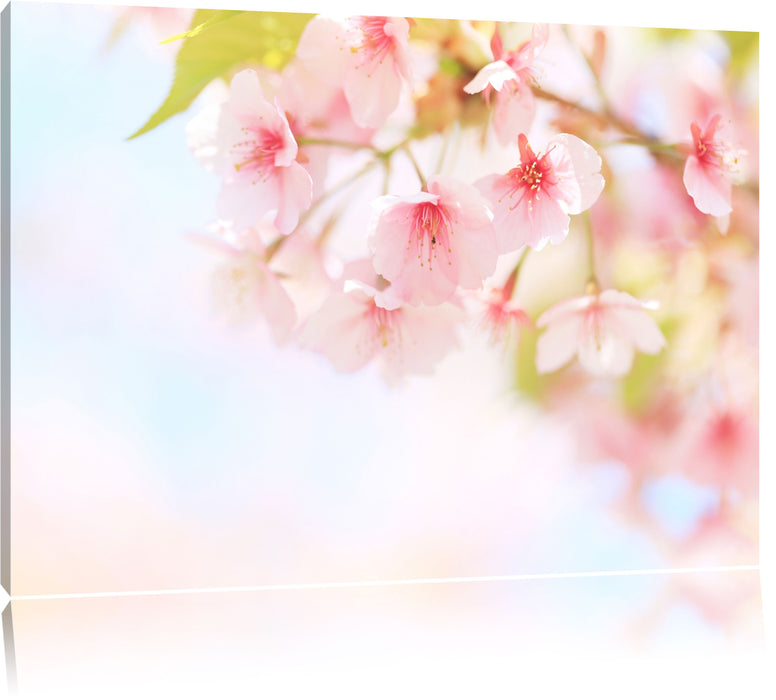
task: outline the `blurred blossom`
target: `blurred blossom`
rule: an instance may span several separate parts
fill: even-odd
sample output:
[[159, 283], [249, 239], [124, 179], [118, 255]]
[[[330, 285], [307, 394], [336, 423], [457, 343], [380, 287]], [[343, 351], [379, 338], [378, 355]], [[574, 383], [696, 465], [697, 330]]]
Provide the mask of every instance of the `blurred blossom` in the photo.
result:
[[261, 315], [267, 320], [276, 342], [281, 344], [289, 340], [297, 319], [296, 311], [292, 302], [277, 276], [270, 268], [267, 262], [268, 252], [256, 227], [235, 232], [225, 225], [216, 225], [220, 240], [195, 238], [199, 243], [210, 247], [221, 254], [222, 262], [213, 272], [213, 292], [217, 306], [233, 324], [249, 323]]
[[533, 326], [532, 321], [522, 307], [508, 296], [504, 289], [499, 289], [482, 295], [480, 302], [485, 307], [480, 320], [480, 324], [489, 334], [492, 343], [507, 346], [519, 338], [521, 329]]
[[555, 305], [538, 318], [537, 328], [547, 328], [538, 341], [536, 360], [538, 370], [543, 373], [556, 371], [577, 355], [581, 365], [589, 372], [595, 375], [621, 376], [630, 370], [634, 355], [634, 349], [650, 354], [657, 354], [665, 346], [665, 339], [656, 323], [646, 312], [657, 307], [654, 303], [640, 301], [623, 292], [610, 289], [597, 293], [566, 300]]
[[533, 64], [547, 42], [549, 29], [547, 24], [535, 24], [530, 39], [512, 51], [505, 51], [498, 26], [492, 37], [490, 45], [494, 60], [481, 69], [477, 74], [463, 89], [470, 94], [482, 93], [485, 100], [490, 103], [492, 92], [496, 93], [493, 120], [494, 129], [501, 144], [505, 146], [515, 143], [519, 134], [529, 131], [536, 112], [535, 99], [530, 86], [535, 79], [535, 70]]
[[430, 373], [436, 362], [458, 343], [455, 327], [463, 318], [459, 308], [449, 303], [433, 307], [415, 308], [406, 304], [373, 274], [362, 276], [370, 279], [344, 279], [344, 291], [332, 294], [308, 320], [302, 332], [301, 345], [325, 354], [338, 371], [351, 372], [360, 369], [376, 358], [380, 359], [384, 375], [391, 380], [396, 380], [408, 373]]
[[687, 159], [684, 171], [684, 184], [699, 210], [717, 217], [725, 216], [731, 212], [732, 184], [739, 172], [739, 160], [745, 152], [722, 141], [719, 136], [721, 115], [714, 115], [702, 130], [694, 121], [691, 125], [693, 141], [693, 150]]

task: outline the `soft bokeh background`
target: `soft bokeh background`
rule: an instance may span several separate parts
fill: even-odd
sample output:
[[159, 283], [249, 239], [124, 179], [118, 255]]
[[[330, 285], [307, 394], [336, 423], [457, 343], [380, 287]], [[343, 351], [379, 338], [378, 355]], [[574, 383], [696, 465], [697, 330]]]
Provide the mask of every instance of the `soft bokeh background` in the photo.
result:
[[[214, 219], [218, 182], [196, 164], [185, 146], [185, 114], [134, 141], [126, 141], [165, 95], [172, 74], [171, 51], [155, 44], [154, 25], [138, 17], [110, 47], [105, 44], [120, 13], [105, 7], [21, 4], [13, 6], [12, 331], [13, 593], [19, 595], [220, 586], [497, 575], [758, 563], [756, 541], [739, 538], [723, 524], [669, 555], [652, 533], [614, 507], [628, 493], [628, 475], [615, 463], [577, 464], [574, 437], [562, 420], [540, 413], [510, 392], [500, 351], [477, 341], [444, 360], [434, 378], [415, 378], [400, 387], [387, 387], [376, 372], [336, 375], [323, 359], [291, 348], [276, 349], [262, 332], [228, 330], [213, 312], [209, 289], [213, 257], [185, 237]], [[758, 637], [759, 585], [720, 587], [681, 597], [678, 624], [700, 636], [725, 634], [726, 625]], [[664, 530], [680, 540], [718, 512], [719, 495], [673, 473], [653, 483], [644, 505]], [[655, 604], [655, 621], [670, 608], [655, 586], [640, 593]], [[600, 603], [610, 596], [604, 586], [590, 593]], [[710, 610], [733, 616], [725, 625]]]

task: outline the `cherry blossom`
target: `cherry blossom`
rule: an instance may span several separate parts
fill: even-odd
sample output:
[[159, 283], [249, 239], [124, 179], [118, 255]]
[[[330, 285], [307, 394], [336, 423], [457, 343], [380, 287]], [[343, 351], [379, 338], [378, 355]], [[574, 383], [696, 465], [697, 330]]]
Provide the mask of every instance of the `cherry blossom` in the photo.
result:
[[307, 25], [302, 41], [301, 57], [308, 69], [321, 76], [321, 82], [331, 86], [342, 85], [354, 120], [359, 127], [377, 128], [383, 125], [387, 118], [398, 106], [403, 86], [412, 80], [412, 72], [408, 48], [409, 24], [404, 17], [354, 16], [344, 22], [322, 17], [315, 18]]
[[409, 373], [427, 373], [432, 371], [437, 362], [457, 345], [456, 326], [462, 320], [463, 312], [458, 306], [448, 302], [434, 307], [416, 308], [402, 303], [390, 287], [372, 271], [368, 282], [358, 279], [345, 279], [342, 291], [333, 293], [308, 320], [300, 334], [300, 344], [325, 355], [338, 372], [355, 372], [374, 360], [378, 360], [387, 379], [396, 380]]
[[477, 182], [476, 186], [491, 203], [494, 214], [493, 224], [497, 234], [500, 253], [510, 252], [526, 245], [539, 250], [549, 241], [555, 244], [562, 242], [568, 234], [571, 214], [577, 214], [591, 207], [596, 201], [604, 186], [604, 179], [600, 174], [601, 158], [589, 144], [570, 134], [560, 134], [549, 142], [544, 153], [534, 153], [525, 134], [520, 134], [518, 141], [520, 162], [506, 173], [486, 176]]
[[718, 138], [718, 131], [722, 128], [721, 116], [717, 114], [712, 117], [703, 130], [694, 122], [690, 125], [693, 141], [693, 150], [686, 160], [683, 179], [685, 187], [699, 210], [704, 213], [719, 217], [727, 216], [732, 210], [732, 184], [737, 178], [739, 170], [739, 159], [745, 155], [743, 150], [735, 148]]
[[427, 190], [406, 198], [389, 195], [377, 199], [369, 242], [372, 251], [375, 270], [392, 284], [393, 292], [402, 300], [413, 305], [441, 303], [451, 298], [459, 286], [465, 289], [479, 289], [484, 280], [494, 272], [498, 256], [495, 233], [491, 221], [492, 215], [484, 199], [475, 188], [449, 177], [437, 175], [429, 180]]
[[505, 146], [514, 142], [519, 134], [528, 130], [534, 120], [536, 109], [534, 96], [530, 86], [531, 82], [535, 80], [534, 62], [546, 44], [549, 32], [547, 24], [536, 24], [533, 29], [531, 38], [514, 51], [505, 51], [498, 28], [494, 33], [491, 42], [491, 49], [494, 61], [484, 66], [464, 88], [465, 92], [472, 94], [482, 92], [485, 99], [489, 104], [493, 91], [496, 92], [496, 103], [493, 115], [493, 126], [500, 143]]
[[665, 346], [665, 339], [656, 322], [646, 311], [657, 308], [657, 303], [639, 301], [623, 291], [609, 289], [604, 291], [562, 301], [545, 311], [537, 321], [537, 328], [547, 328], [537, 341], [536, 366], [540, 373], [553, 372], [567, 363], [576, 355], [584, 368], [592, 374], [602, 376], [622, 376], [631, 369], [635, 349], [648, 354], [657, 354]]
[[741, 336], [728, 333], [720, 340], [713, 366], [700, 382], [695, 394], [688, 401], [688, 418], [681, 424], [679, 437], [680, 453], [678, 462], [687, 476], [697, 483], [715, 485], [725, 490], [734, 491], [748, 497], [756, 496], [758, 488], [759, 430], [758, 401], [759, 391], [758, 371], [759, 357], [757, 346], [745, 341]]
[[484, 309], [480, 316], [479, 327], [487, 331], [492, 344], [507, 347], [513, 340], [517, 339], [522, 328], [534, 326], [531, 319], [522, 307], [512, 298], [517, 278], [516, 269], [509, 277], [506, 283], [501, 287], [490, 290], [480, 295], [479, 300]]
[[362, 127], [354, 122], [344, 89], [345, 77], [352, 52], [343, 49], [342, 37], [347, 36], [347, 27], [333, 19], [317, 15], [308, 22], [300, 38], [293, 61], [284, 69], [278, 97], [286, 112], [292, 114], [291, 127], [296, 138], [339, 139], [353, 143], [368, 144], [375, 132], [375, 127]]
[[507, 344], [518, 336], [521, 328], [532, 327], [532, 322], [521, 306], [513, 300], [504, 299], [502, 295], [494, 294], [486, 303], [486, 308], [481, 323], [489, 332], [492, 344]]
[[288, 294], [267, 262], [268, 251], [262, 241], [262, 232], [258, 226], [236, 232], [227, 224], [221, 222], [215, 226], [219, 238], [195, 237], [195, 241], [220, 254], [223, 259], [214, 271], [212, 279], [214, 299], [217, 307], [233, 325], [246, 324], [263, 317], [267, 322], [277, 345], [283, 344], [289, 340], [297, 320], [295, 308]]
[[254, 226], [263, 215], [275, 212], [274, 222], [280, 233], [289, 234], [296, 226], [301, 212], [311, 205], [313, 184], [310, 174], [297, 160], [298, 146], [281, 106], [265, 100], [256, 71], [244, 70], [233, 77], [229, 97], [220, 107], [214, 130], [210, 133], [207, 119], [192, 122], [189, 132], [190, 144], [196, 157], [207, 167], [223, 178], [218, 204], [219, 216], [239, 229]]
[[[297, 112], [307, 118], [308, 124], [323, 124], [331, 139], [336, 132], [346, 136], [348, 141], [365, 143], [398, 106], [404, 85], [412, 80], [412, 71], [408, 49], [409, 23], [402, 17], [374, 17], [356, 16], [345, 20], [316, 16], [308, 22], [300, 39], [293, 62], [287, 68], [282, 90], [284, 107], [289, 96], [295, 104]], [[343, 101], [347, 110], [347, 120], [340, 106]]]

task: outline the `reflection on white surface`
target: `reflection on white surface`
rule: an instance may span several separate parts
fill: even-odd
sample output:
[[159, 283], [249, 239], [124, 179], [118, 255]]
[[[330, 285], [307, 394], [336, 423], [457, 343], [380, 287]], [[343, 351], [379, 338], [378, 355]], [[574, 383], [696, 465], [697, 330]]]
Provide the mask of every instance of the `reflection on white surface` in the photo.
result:
[[[349, 697], [500, 697], [527, 690], [573, 689], [576, 681], [604, 688], [626, 667], [634, 671], [632, 696], [641, 697], [641, 681], [656, 683], [647, 670], [667, 662], [679, 675], [671, 682], [698, 692], [711, 689], [740, 664], [749, 669], [730, 690], [740, 697], [764, 697], [756, 684], [763, 644], [759, 575], [757, 571], [619, 576], [566, 579], [310, 589], [47, 600], [14, 600], [13, 626], [19, 698], [72, 697], [173, 697], [177, 691], [198, 697], [255, 697], [264, 690], [270, 698]], [[591, 675], [604, 664], [612, 667], [596, 681]], [[695, 674], [701, 659], [708, 665], [703, 676]]]

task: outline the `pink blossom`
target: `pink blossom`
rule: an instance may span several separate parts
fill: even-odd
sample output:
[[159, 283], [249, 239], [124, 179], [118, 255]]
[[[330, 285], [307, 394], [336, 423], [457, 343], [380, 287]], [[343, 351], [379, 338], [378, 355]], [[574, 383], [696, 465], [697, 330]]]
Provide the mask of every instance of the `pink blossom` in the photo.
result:
[[493, 116], [493, 125], [500, 143], [505, 146], [513, 143], [519, 134], [528, 130], [533, 122], [536, 110], [534, 97], [530, 84], [535, 78], [534, 61], [547, 43], [549, 27], [545, 24], [536, 24], [533, 29], [531, 38], [514, 51], [504, 51], [498, 28], [492, 37], [491, 45], [494, 61], [482, 68], [477, 74], [463, 89], [470, 94], [481, 92], [488, 103], [494, 90], [496, 92], [496, 104]]
[[729, 214], [732, 210], [732, 184], [738, 173], [738, 160], [745, 154], [742, 150], [734, 148], [718, 138], [717, 133], [721, 127], [721, 115], [715, 115], [710, 120], [703, 132], [695, 122], [690, 125], [693, 139], [693, 151], [686, 161], [684, 171], [684, 184], [699, 210], [704, 213], [719, 217]]
[[217, 306], [230, 322], [237, 325], [251, 323], [262, 317], [267, 321], [276, 343], [280, 345], [289, 340], [297, 319], [294, 305], [276, 275], [267, 262], [267, 250], [262, 241], [259, 228], [254, 227], [235, 232], [228, 226], [221, 225], [216, 228], [220, 239], [196, 238], [198, 242], [218, 252], [223, 259], [214, 271], [212, 281], [214, 298]]
[[520, 305], [512, 299], [516, 280], [516, 274], [512, 273], [504, 286], [490, 291], [482, 295], [482, 302], [484, 306], [479, 325], [489, 333], [491, 343], [495, 345], [508, 345], [512, 340], [517, 339], [522, 328], [534, 326], [531, 319]]
[[533, 325], [527, 314], [515, 301], [503, 299], [500, 295], [494, 295], [486, 303], [486, 309], [481, 323], [489, 331], [491, 342], [495, 344], [506, 344], [518, 337], [520, 330]]
[[429, 373], [440, 359], [457, 345], [456, 328], [462, 317], [461, 308], [449, 303], [429, 308], [416, 308], [403, 304], [373, 272], [369, 284], [359, 279], [346, 280], [343, 291], [333, 293], [308, 320], [300, 335], [300, 344], [326, 356], [338, 372], [355, 372], [374, 360], [378, 361], [386, 378], [395, 380], [409, 373]]
[[759, 390], [758, 374], [759, 354], [757, 348], [747, 344], [738, 336], [731, 335], [721, 340], [713, 367], [690, 402], [686, 420], [681, 423], [678, 441], [679, 457], [677, 461], [687, 476], [697, 483], [712, 485], [726, 491], [734, 491], [748, 497], [756, 497], [758, 488], [759, 434], [758, 400]]
[[642, 302], [623, 292], [611, 289], [598, 293], [565, 300], [555, 305], [542, 314], [536, 323], [537, 327], [547, 329], [538, 340], [536, 352], [536, 366], [540, 373], [553, 372], [567, 363], [576, 355], [584, 368], [593, 375], [608, 376], [622, 376], [630, 370], [635, 349], [648, 354], [657, 354], [665, 346], [665, 338], [653, 318], [646, 313], [646, 309], [655, 309], [658, 304], [651, 302]]
[[691, 436], [684, 464], [685, 473], [695, 482], [739, 491], [749, 496], [757, 495], [758, 481], [759, 432], [757, 414], [737, 407], [731, 408], [714, 408], [699, 419], [700, 423], [689, 429]]
[[257, 74], [251, 70], [244, 70], [233, 77], [227, 101], [220, 108], [214, 134], [201, 133], [200, 124], [195, 121], [190, 132], [190, 142], [196, 144], [194, 151], [206, 167], [210, 167], [224, 179], [218, 202], [219, 217], [231, 221], [237, 229], [253, 226], [266, 214], [275, 212], [274, 222], [280, 233], [289, 234], [296, 226], [301, 212], [310, 206], [312, 198], [312, 179], [308, 172], [297, 160], [298, 148], [287, 119], [282, 109], [264, 98]]
[[279, 92], [279, 99], [285, 110], [293, 115], [291, 127], [296, 137], [342, 140], [352, 143], [369, 144], [376, 129], [370, 127], [362, 128], [354, 122], [344, 90], [345, 77], [349, 62], [353, 60], [350, 51], [343, 47], [343, 37], [348, 36], [347, 27], [336, 20], [317, 15], [308, 22], [300, 38], [293, 61], [284, 69], [282, 82]]
[[480, 179], [475, 185], [491, 203], [494, 214], [493, 224], [497, 234], [500, 253], [510, 252], [526, 245], [539, 250], [549, 241], [555, 244], [562, 242], [568, 234], [571, 214], [577, 214], [591, 207], [596, 201], [604, 186], [604, 179], [600, 174], [601, 158], [590, 145], [570, 134], [561, 134], [549, 142], [547, 149], [543, 154], [534, 154], [524, 133], [518, 137], [520, 163], [503, 175], [496, 174]]
[[344, 89], [354, 120], [359, 126], [377, 128], [381, 126], [398, 105], [403, 85], [412, 78], [408, 47], [409, 23], [404, 17], [355, 16], [349, 19], [345, 38], [346, 62], [344, 74]]
[[473, 187], [444, 176], [435, 176], [429, 180], [427, 190], [410, 197], [384, 196], [377, 200], [369, 243], [374, 256], [373, 263], [376, 271], [392, 283], [393, 292], [404, 301], [413, 305], [441, 303], [451, 298], [459, 286], [465, 289], [479, 289], [483, 280], [494, 272], [498, 256], [495, 233], [491, 221], [492, 215], [485, 200]]
[[638, 245], [645, 244], [675, 254], [696, 242], [703, 230], [706, 218], [693, 204], [681, 185], [681, 174], [668, 164], [655, 162], [646, 167], [629, 169], [626, 177], [615, 178], [613, 187], [591, 213], [592, 226], [603, 253], [616, 250], [615, 242], [627, 239]]
[[307, 101], [319, 107], [338, 91], [343, 91], [353, 118], [359, 127], [371, 129], [379, 128], [398, 105], [403, 86], [412, 76], [408, 50], [409, 22], [402, 17], [379, 17], [357, 16], [344, 20], [318, 16], [308, 22], [297, 46], [294, 65], [301, 70]]

